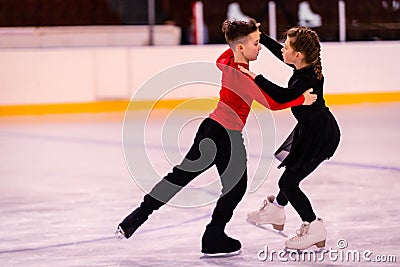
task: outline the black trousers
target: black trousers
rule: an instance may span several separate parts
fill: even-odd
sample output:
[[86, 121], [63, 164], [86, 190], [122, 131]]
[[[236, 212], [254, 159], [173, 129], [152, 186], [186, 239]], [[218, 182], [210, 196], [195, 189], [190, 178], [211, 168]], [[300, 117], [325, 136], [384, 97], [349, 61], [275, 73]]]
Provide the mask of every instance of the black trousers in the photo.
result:
[[243, 137], [241, 131], [228, 130], [217, 122], [207, 117], [200, 125], [192, 146], [181, 163], [173, 168], [171, 172], [164, 177], [159, 183], [157, 183], [149, 193], [145, 195], [144, 200], [141, 204], [141, 207], [150, 214], [152, 211], [156, 210], [166, 203], [187, 184], [203, 172], [215, 165], [220, 176], [222, 184], [222, 193], [217, 202], [212, 215], [211, 226], [220, 227], [224, 228], [231, 218], [234, 210], [243, 197], [245, 193], [247, 185], [247, 160]]
[[289, 202], [300, 216], [302, 221], [311, 222], [315, 220], [316, 216], [313, 210], [311, 203], [308, 198], [300, 188], [299, 186], [301, 181], [303, 180], [310, 174], [319, 166], [320, 162], [312, 165], [306, 168], [292, 169], [287, 166], [278, 183], [280, 190], [276, 199], [278, 203], [283, 206], [287, 205]]

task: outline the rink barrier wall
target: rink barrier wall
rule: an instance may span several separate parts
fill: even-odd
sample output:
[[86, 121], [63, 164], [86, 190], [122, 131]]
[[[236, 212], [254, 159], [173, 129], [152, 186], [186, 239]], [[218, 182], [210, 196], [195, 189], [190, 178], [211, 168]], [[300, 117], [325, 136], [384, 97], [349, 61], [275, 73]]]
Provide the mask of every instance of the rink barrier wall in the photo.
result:
[[[125, 112], [128, 110], [137, 110], [166, 109], [171, 110], [178, 107], [181, 109], [183, 108], [179, 105], [190, 99], [170, 99], [158, 101], [155, 106], [153, 101], [140, 100], [130, 104], [130, 101], [126, 100], [108, 101], [102, 101], [82, 103], [46, 104], [32, 105], [18, 105], [0, 106], [0, 116], [15, 116], [34, 115], [57, 114], [90, 113], [115, 112]], [[381, 103], [400, 102], [400, 92], [386, 92], [382, 93], [347, 94], [326, 95], [325, 99], [328, 106], [335, 105], [363, 104], [368, 103]], [[212, 110], [215, 106], [217, 98], [203, 101], [200, 104], [192, 103], [184, 107], [185, 109], [196, 110]], [[252, 106], [252, 108], [259, 108], [262, 106], [255, 102]]]
[[[120, 111], [125, 110], [129, 101], [147, 80], [162, 71], [177, 65], [201, 61], [214, 64], [217, 57], [227, 49], [226, 45], [190, 45], [186, 46], [113, 46], [25, 48], [0, 48], [0, 78], [3, 84], [0, 88], [0, 115], [95, 112]], [[322, 61], [325, 80], [325, 93], [328, 104], [355, 104], [369, 102], [400, 102], [400, 85], [397, 64], [400, 60], [400, 41], [371, 42], [322, 43]], [[278, 85], [285, 86], [293, 70], [280, 62], [263, 47], [257, 61], [251, 63], [251, 68], [254, 72], [263, 74]], [[210, 98], [217, 98], [219, 89], [215, 85], [213, 90], [193, 88], [163, 96], [160, 102], [164, 104], [163, 108], [173, 108], [175, 103], [188, 99], [201, 97]], [[141, 102], [144, 107], [153, 101], [143, 97], [134, 100]]]

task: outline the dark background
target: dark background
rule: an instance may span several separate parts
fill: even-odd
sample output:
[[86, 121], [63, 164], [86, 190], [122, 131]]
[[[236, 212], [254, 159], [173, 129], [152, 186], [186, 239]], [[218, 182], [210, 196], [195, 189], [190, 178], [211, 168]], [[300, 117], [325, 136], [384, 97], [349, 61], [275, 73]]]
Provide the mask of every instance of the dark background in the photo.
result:
[[[103, 25], [146, 25], [148, 20], [147, 11], [147, 0], [0, 0], [0, 27], [43, 26]], [[400, 1], [392, 0], [346, 0], [346, 41], [383, 40], [400, 40], [400, 8], [396, 8]], [[266, 0], [203, 0], [204, 12], [204, 17], [208, 32], [207, 43], [216, 44], [225, 42], [221, 31], [221, 24], [226, 18], [228, 3], [239, 2], [242, 12], [262, 23], [262, 30], [268, 32], [268, 5]], [[192, 0], [156, 0], [156, 24], [174, 24], [182, 27], [182, 35], [181, 44], [191, 44]], [[322, 16], [322, 27], [314, 28], [318, 33], [322, 41], [339, 41], [338, 10], [338, 0], [309, 0], [313, 12]], [[297, 24], [298, 20], [297, 16], [298, 4], [304, 0], [276, 0], [278, 34]]]

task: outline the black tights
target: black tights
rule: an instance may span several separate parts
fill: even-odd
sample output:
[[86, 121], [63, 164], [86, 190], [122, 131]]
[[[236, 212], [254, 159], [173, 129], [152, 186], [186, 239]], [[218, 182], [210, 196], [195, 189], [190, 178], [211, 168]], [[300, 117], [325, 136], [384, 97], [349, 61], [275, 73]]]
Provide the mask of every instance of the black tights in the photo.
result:
[[280, 179], [278, 184], [280, 189], [276, 199], [279, 205], [286, 206], [289, 202], [297, 212], [303, 221], [307, 222], [311, 222], [315, 220], [316, 216], [313, 210], [310, 202], [306, 195], [302, 191], [299, 186], [300, 182], [316, 169], [320, 163], [317, 163], [309, 167], [293, 170], [287, 167]]
[[220, 176], [222, 184], [222, 193], [216, 204], [210, 225], [217, 227], [224, 228], [227, 222], [231, 219], [234, 210], [245, 194], [247, 183], [247, 163], [246, 152], [241, 132], [228, 130], [212, 119], [207, 118], [200, 125], [193, 144], [180, 165], [175, 166], [172, 171], [168, 174], [157, 184], [153, 188], [149, 194], [145, 195], [141, 208], [149, 214], [158, 209], [167, 202], [186, 185], [204, 171], [215, 165]]

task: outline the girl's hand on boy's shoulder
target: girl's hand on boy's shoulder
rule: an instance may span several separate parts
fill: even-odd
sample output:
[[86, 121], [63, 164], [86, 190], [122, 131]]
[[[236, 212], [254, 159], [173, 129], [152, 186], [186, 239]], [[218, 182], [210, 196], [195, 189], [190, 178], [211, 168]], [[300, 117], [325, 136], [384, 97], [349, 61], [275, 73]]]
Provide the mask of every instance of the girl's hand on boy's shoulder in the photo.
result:
[[242, 66], [239, 65], [238, 67], [240, 71], [248, 75], [253, 79], [255, 79], [255, 78], [257, 75], [253, 72], [247, 69]]

